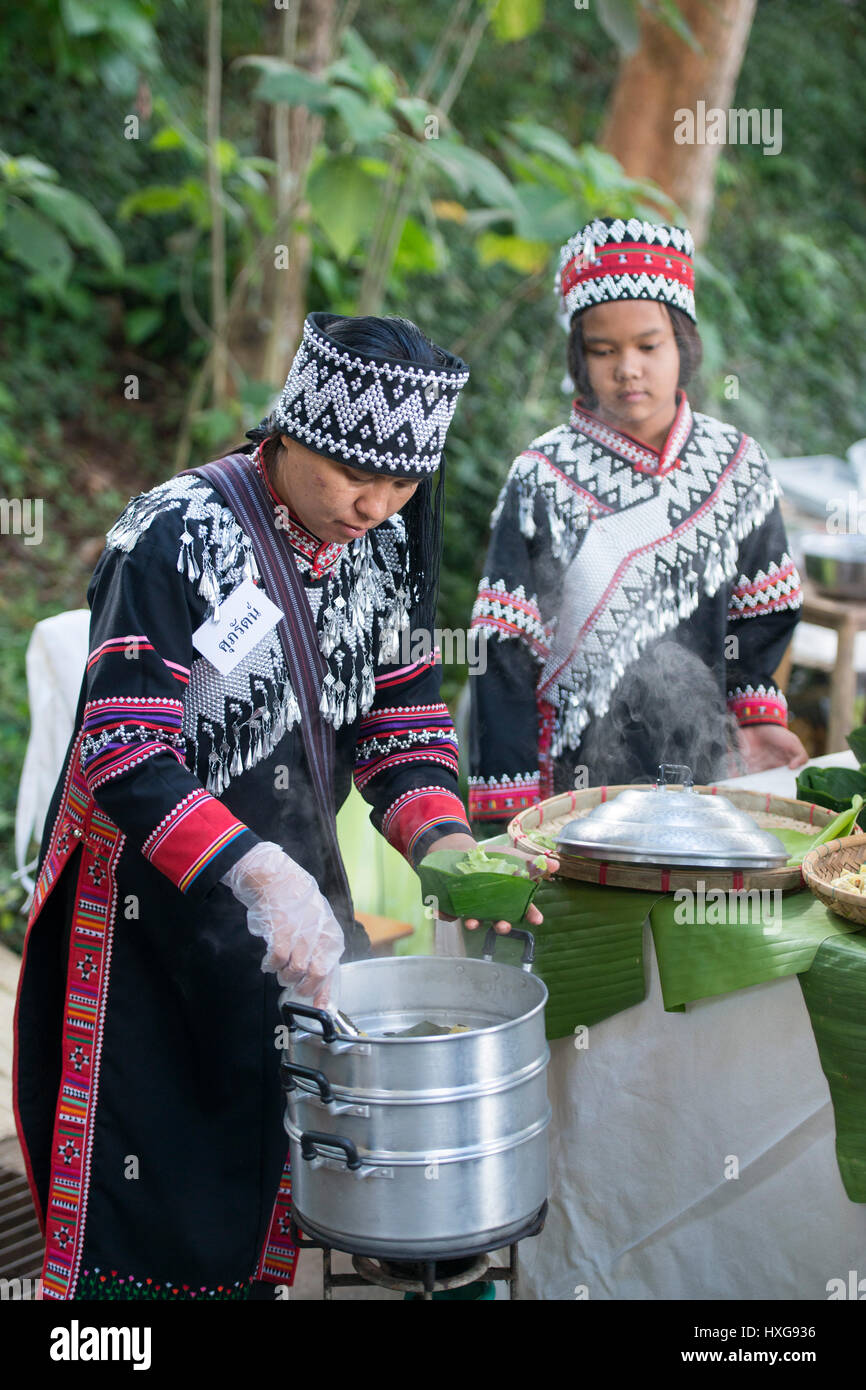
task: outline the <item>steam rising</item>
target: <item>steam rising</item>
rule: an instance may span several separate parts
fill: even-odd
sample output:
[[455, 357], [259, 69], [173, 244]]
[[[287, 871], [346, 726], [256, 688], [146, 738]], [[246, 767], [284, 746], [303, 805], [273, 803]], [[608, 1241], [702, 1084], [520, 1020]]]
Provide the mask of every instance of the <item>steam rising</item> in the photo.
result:
[[736, 721], [728, 712], [718, 678], [693, 652], [668, 638], [651, 645], [627, 670], [613, 696], [607, 714], [590, 722], [581, 743], [580, 758], [587, 768], [590, 786], [656, 780], [660, 762], [685, 764], [691, 768], [695, 783], [710, 783], [744, 770], [736, 750]]

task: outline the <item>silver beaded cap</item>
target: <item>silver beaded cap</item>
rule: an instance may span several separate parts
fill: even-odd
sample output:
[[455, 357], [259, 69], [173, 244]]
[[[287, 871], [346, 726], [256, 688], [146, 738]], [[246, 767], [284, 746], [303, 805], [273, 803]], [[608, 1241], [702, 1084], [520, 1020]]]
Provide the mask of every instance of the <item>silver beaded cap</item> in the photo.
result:
[[309, 314], [305, 322], [303, 337], [279, 400], [268, 421], [272, 429], [280, 430], [315, 452], [358, 469], [418, 478], [434, 473], [439, 466], [447, 432], [460, 394], [470, 374], [466, 364], [454, 356], [447, 367], [429, 368], [349, 350], [329, 337], [319, 321], [332, 317], [326, 314]]

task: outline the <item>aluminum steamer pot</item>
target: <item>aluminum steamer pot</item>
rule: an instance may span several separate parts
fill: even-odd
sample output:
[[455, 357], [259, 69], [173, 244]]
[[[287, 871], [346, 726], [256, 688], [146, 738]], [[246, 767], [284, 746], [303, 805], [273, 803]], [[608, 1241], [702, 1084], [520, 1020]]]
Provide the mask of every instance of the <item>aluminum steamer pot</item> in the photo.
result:
[[[523, 1233], [546, 1202], [548, 1183], [547, 1130], [551, 1116], [545, 1079], [549, 1053], [543, 1028], [547, 986], [530, 972], [535, 944], [529, 932], [511, 931], [525, 941], [523, 969], [492, 962], [497, 934], [490, 930], [481, 960], [437, 957], [384, 958], [354, 962], [341, 967], [341, 1005], [367, 1036], [352, 1040], [338, 1032], [330, 1015], [281, 997], [281, 1012], [289, 1031], [281, 1071], [287, 1098], [285, 1124], [290, 1140], [295, 1221], [304, 1232], [332, 1248], [398, 1260], [477, 1254], [504, 1246]], [[467, 1032], [407, 1038], [383, 1037], [426, 1020], [443, 1026], [468, 1025]]]

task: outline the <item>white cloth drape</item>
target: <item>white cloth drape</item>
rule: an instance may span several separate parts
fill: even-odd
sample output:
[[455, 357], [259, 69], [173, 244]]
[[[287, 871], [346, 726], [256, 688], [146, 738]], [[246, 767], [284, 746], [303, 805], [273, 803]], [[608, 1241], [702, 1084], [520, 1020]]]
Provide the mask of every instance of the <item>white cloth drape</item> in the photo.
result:
[[26, 653], [26, 668], [31, 730], [19, 784], [15, 826], [16, 874], [28, 892], [27, 907], [35, 885], [29, 871], [36, 868], [35, 860], [27, 864], [27, 855], [31, 840], [40, 841], [49, 804], [61, 771], [73, 729], [81, 682], [87, 659], [90, 612], [86, 609], [63, 612], [35, 625]]

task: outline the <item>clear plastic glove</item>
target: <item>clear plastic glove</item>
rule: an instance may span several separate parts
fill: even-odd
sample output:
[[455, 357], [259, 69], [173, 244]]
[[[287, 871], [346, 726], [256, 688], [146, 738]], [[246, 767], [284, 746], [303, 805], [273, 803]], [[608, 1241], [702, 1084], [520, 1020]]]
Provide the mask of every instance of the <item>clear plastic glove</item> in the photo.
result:
[[339, 961], [345, 945], [342, 929], [312, 876], [273, 842], [260, 842], [237, 862], [221, 880], [247, 908], [247, 925], [252, 934], [264, 938], [267, 949], [261, 968], [276, 973], [279, 982], [288, 988], [299, 1001], [334, 1010], [339, 1007]]

